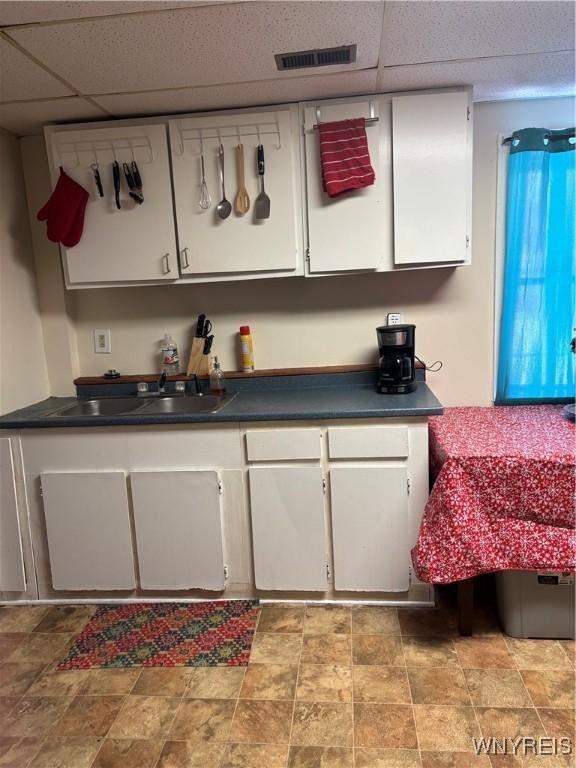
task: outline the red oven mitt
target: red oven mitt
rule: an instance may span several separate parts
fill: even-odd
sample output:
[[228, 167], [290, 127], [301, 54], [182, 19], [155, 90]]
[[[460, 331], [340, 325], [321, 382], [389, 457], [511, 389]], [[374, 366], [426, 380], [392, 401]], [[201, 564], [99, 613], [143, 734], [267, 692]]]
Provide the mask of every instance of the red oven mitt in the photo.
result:
[[37, 219], [41, 221], [47, 220], [47, 237], [53, 242], [61, 242], [68, 247], [72, 247], [80, 241], [83, 229], [85, 210], [90, 195], [83, 187], [66, 174], [61, 167], [59, 179], [49, 200], [37, 214]]

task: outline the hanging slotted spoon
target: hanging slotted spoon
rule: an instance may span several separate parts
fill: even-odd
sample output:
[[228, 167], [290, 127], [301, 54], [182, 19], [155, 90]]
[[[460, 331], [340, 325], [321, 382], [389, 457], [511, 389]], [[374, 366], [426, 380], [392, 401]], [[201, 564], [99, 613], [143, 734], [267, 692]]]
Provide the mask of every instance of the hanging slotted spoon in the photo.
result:
[[245, 185], [244, 154], [244, 149], [243, 144], [237, 144], [238, 176], [238, 191], [235, 200], [235, 209], [237, 213], [243, 215], [247, 213], [250, 208], [250, 199], [247, 191]]

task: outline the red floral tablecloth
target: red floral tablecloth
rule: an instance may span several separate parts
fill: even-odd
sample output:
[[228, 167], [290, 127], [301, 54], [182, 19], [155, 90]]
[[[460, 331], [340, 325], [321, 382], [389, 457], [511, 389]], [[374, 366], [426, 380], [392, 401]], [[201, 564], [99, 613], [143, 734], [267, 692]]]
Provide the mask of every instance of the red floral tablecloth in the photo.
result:
[[575, 493], [575, 426], [562, 417], [562, 406], [500, 406], [487, 408], [475, 407], [447, 408], [443, 416], [429, 418], [431, 472], [436, 479], [423, 516], [418, 541], [411, 553], [415, 571], [420, 580], [432, 583], [450, 583], [484, 573], [506, 570], [542, 570], [571, 571], [576, 569]]

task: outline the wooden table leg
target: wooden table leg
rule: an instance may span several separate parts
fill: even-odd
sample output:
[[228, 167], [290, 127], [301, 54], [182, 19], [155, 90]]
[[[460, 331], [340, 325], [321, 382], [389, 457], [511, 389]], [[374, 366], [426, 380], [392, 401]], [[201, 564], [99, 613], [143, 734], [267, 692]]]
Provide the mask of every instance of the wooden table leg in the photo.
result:
[[458, 626], [460, 635], [467, 636], [471, 636], [473, 632], [474, 587], [474, 581], [472, 578], [464, 580], [458, 582]]

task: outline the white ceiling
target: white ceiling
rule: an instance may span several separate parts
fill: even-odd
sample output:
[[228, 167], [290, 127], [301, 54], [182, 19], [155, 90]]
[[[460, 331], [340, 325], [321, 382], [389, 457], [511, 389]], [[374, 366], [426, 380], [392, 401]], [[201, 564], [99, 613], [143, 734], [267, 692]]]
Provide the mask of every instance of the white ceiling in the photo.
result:
[[[270, 1], [108, 0], [104, 1], [0, 0], [0, 125], [19, 134], [38, 133], [45, 122], [214, 109], [362, 93], [472, 84], [476, 101], [574, 94], [574, 3], [568, 0], [512, 1], [472, 0], [330, 0]], [[357, 61], [351, 65], [286, 72], [277, 71], [273, 54], [351, 43], [358, 44]]]

